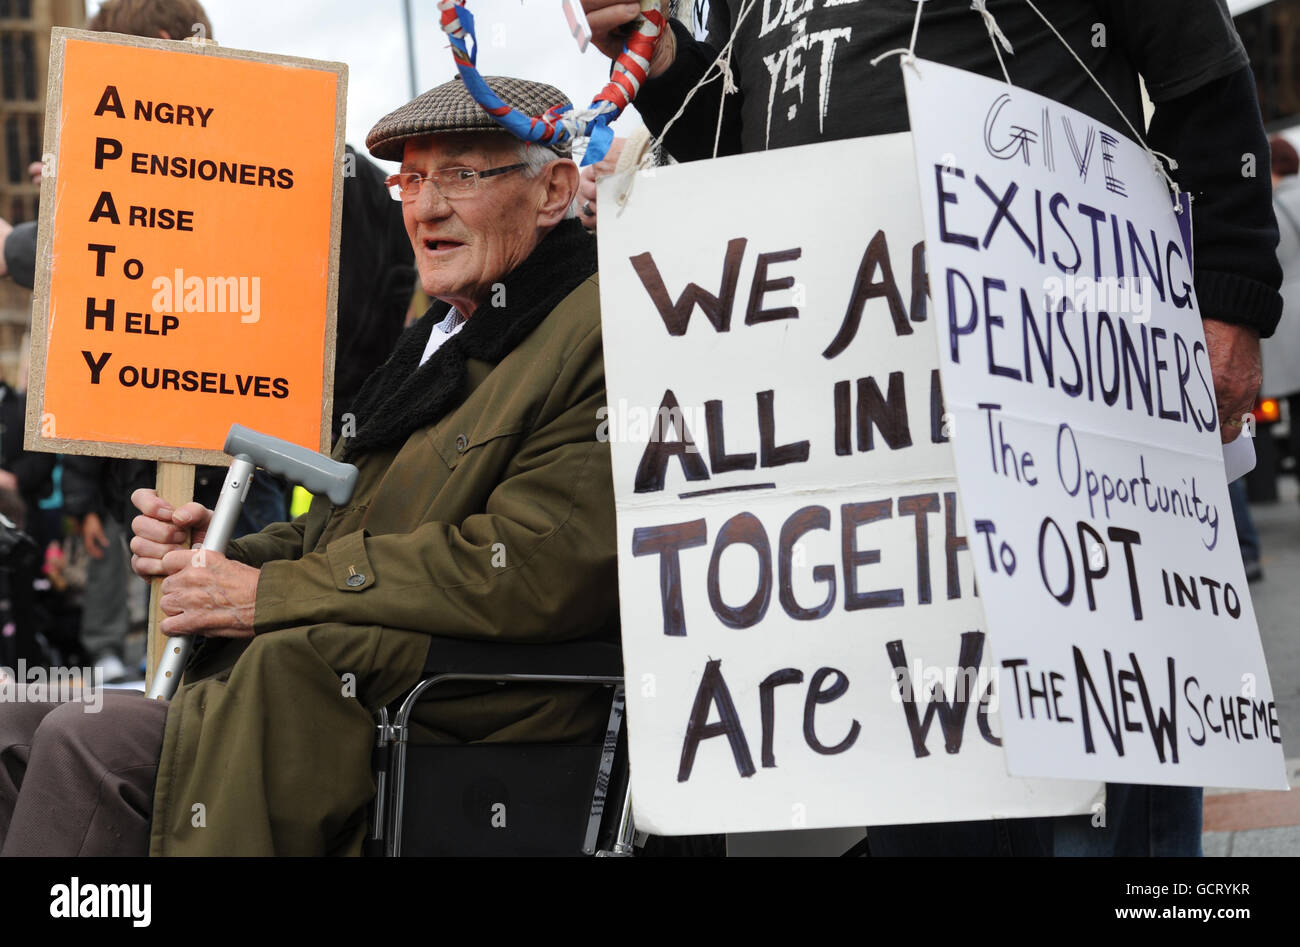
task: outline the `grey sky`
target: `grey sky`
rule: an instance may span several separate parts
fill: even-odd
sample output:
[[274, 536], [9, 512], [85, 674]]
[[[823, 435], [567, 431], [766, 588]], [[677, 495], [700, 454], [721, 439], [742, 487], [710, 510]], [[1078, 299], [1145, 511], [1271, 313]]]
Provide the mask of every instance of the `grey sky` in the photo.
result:
[[[210, 17], [215, 40], [230, 47], [343, 62], [349, 66], [347, 141], [363, 150], [365, 135], [378, 118], [410, 99], [402, 0], [279, 0], [201, 0]], [[591, 46], [581, 55], [568, 30], [560, 0], [470, 0], [482, 46], [477, 60], [483, 74], [507, 74], [550, 82], [563, 90], [578, 107], [586, 106], [608, 79], [609, 61]], [[455, 76], [455, 71], [446, 39], [440, 29], [434, 0], [413, 0], [418, 79], [421, 92]], [[641, 123], [631, 109], [615, 126], [624, 135]], [[98, 8], [97, 0], [87, 0], [88, 11]]]

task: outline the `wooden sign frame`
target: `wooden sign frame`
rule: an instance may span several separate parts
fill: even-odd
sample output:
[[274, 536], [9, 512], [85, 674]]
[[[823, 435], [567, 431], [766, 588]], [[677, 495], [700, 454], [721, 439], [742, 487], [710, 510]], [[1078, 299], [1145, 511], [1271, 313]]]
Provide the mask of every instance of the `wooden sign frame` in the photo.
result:
[[[57, 27], [52, 32], [47, 90], [44, 155], [58, 155], [60, 146], [64, 60], [67, 40], [154, 49], [172, 53], [232, 59], [329, 72], [337, 75], [333, 187], [328, 272], [319, 450], [328, 451], [330, 445], [338, 301], [338, 273], [343, 196], [348, 68], [346, 64], [221, 47], [210, 42], [200, 44], [186, 40], [175, 41]], [[43, 433], [51, 281], [53, 224], [58, 168], [54, 176], [43, 174], [41, 186], [36, 275], [34, 290], [29, 379], [24, 445], [29, 450], [189, 464], [226, 465], [230, 460], [223, 450], [47, 437]]]

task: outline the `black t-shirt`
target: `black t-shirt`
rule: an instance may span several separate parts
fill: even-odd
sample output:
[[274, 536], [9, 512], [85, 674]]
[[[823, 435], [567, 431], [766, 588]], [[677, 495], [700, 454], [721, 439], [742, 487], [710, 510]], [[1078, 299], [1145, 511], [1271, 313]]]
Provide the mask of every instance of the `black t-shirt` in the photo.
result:
[[[728, 127], [729, 151], [750, 151], [906, 130], [908, 123], [899, 58], [892, 57], [872, 67], [871, 60], [886, 51], [909, 46], [916, 10], [915, 0], [755, 0], [739, 31], [733, 53], [733, 70], [739, 89], [738, 127]], [[1248, 65], [1246, 55], [1222, 0], [1037, 0], [1037, 5], [1139, 129], [1142, 114], [1137, 79], [1139, 65], [1153, 102], [1165, 101]], [[1079, 109], [1124, 132], [1124, 122], [1094, 83], [1024, 0], [990, 0], [988, 8], [1015, 51], [1001, 54], [1013, 83]], [[983, 19], [966, 0], [930, 0], [925, 5], [916, 47], [917, 56], [996, 78], [1003, 76]], [[733, 31], [744, 0], [714, 0], [709, 15], [709, 46], [719, 51]], [[662, 87], [694, 72], [692, 59], [711, 56], [704, 50], [685, 56], [669, 74], [648, 83], [639, 104], [681, 97]], [[713, 135], [697, 143], [712, 153]]]

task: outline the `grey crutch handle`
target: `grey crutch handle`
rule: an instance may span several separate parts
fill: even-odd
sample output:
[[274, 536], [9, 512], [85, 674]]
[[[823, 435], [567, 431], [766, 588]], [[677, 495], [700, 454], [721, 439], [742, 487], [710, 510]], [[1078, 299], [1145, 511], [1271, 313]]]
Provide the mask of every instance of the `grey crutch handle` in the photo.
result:
[[[310, 492], [327, 496], [334, 505], [340, 506], [350, 500], [359, 473], [355, 466], [337, 461], [298, 445], [260, 433], [237, 424], [232, 426], [225, 442], [225, 451], [234, 457], [209, 523], [201, 549], [223, 553], [235, 527], [253, 479], [255, 467], [260, 467], [301, 484]], [[174, 694], [193, 648], [193, 636], [177, 636], [169, 638], [147, 695], [151, 699], [170, 699]]]
[[356, 485], [358, 471], [355, 466], [337, 461], [310, 449], [254, 431], [241, 425], [233, 424], [229, 432], [223, 449], [231, 456], [247, 455], [258, 467], [300, 484], [311, 494], [325, 494], [335, 506], [341, 506], [349, 500]]

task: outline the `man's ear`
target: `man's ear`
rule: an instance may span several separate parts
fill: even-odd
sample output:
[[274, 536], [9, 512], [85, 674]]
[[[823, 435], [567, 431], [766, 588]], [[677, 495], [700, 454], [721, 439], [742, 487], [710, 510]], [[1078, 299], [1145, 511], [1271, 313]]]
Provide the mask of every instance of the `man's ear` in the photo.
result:
[[565, 218], [567, 212], [578, 192], [580, 176], [577, 166], [572, 160], [561, 159], [550, 163], [544, 168], [545, 182], [545, 190], [542, 202], [539, 207], [539, 226], [547, 227], [556, 225]]

